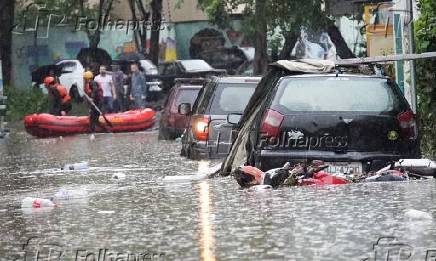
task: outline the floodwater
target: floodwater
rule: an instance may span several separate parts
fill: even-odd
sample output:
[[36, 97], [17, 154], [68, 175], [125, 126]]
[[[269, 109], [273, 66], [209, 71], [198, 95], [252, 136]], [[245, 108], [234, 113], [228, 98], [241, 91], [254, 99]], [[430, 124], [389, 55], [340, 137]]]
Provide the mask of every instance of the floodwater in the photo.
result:
[[[53, 139], [36, 139], [19, 130], [12, 130], [10, 137], [0, 141], [0, 260], [9, 260], [229, 260], [385, 260], [388, 253], [390, 260], [434, 260], [436, 253], [436, 184], [434, 179], [410, 182], [357, 184], [323, 187], [297, 187], [263, 191], [241, 190], [232, 178], [221, 178], [183, 183], [169, 183], [162, 180], [166, 176], [191, 174], [205, 169], [214, 163], [190, 161], [179, 157], [180, 145], [176, 142], [157, 142], [157, 132], [122, 134], [99, 134], [93, 142], [85, 135]], [[51, 197], [60, 191], [71, 193], [70, 199], [58, 200], [58, 207], [35, 209], [21, 207], [21, 200], [28, 196]], [[60, 171], [61, 165], [82, 161], [89, 161], [89, 169], [84, 171]]]

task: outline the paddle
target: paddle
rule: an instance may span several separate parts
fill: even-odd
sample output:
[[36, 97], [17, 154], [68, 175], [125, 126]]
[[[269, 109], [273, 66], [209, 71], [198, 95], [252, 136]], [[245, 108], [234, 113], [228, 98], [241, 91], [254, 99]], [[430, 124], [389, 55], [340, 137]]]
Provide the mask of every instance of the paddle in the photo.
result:
[[96, 110], [96, 111], [100, 113], [100, 114], [108, 125], [109, 127], [113, 127], [112, 123], [108, 120], [101, 110], [96, 106], [92, 99], [85, 93], [84, 92], [84, 96], [87, 100]]

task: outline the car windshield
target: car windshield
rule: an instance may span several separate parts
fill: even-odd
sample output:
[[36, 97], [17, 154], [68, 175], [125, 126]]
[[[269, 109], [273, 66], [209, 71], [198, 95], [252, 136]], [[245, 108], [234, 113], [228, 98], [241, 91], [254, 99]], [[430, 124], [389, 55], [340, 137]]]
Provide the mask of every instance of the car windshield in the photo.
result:
[[400, 109], [401, 101], [391, 87], [386, 79], [340, 76], [342, 77], [325, 77], [303, 78], [290, 78], [283, 82], [276, 96], [274, 105], [289, 112], [296, 111], [315, 111], [319, 112], [336, 111], [356, 111], [379, 112], [389, 112]]
[[191, 71], [208, 70], [213, 70], [213, 68], [207, 63], [203, 60], [183, 60], [185, 61], [181, 61], [181, 65], [185, 68], [186, 71]]
[[213, 115], [226, 115], [230, 113], [242, 113], [251, 97], [254, 92], [257, 83], [241, 83], [237, 84], [233, 83], [221, 83], [218, 87], [215, 93], [215, 97], [213, 100], [210, 112]]

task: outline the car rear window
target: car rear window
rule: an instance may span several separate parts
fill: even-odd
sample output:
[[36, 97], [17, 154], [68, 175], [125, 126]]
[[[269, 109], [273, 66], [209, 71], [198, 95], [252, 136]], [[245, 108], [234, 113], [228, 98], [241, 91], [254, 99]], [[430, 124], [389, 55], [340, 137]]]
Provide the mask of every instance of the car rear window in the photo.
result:
[[257, 83], [242, 83], [238, 84], [230, 83], [220, 83], [215, 92], [215, 96], [212, 102], [210, 109], [210, 114], [215, 115], [225, 115], [231, 113], [242, 113], [255, 90]]
[[179, 90], [176, 96], [175, 101], [173, 104], [172, 109], [173, 111], [177, 111], [178, 106], [183, 103], [190, 103], [191, 105], [191, 107], [194, 103], [200, 90], [200, 88], [193, 88], [191, 89], [185, 88], [183, 89], [179, 89]]
[[390, 85], [386, 79], [340, 76], [342, 77], [326, 77], [304, 78], [290, 78], [283, 82], [275, 98], [274, 104], [288, 112], [297, 111], [314, 111], [318, 112], [337, 111], [355, 111], [378, 112], [384, 112], [399, 111], [404, 104]]

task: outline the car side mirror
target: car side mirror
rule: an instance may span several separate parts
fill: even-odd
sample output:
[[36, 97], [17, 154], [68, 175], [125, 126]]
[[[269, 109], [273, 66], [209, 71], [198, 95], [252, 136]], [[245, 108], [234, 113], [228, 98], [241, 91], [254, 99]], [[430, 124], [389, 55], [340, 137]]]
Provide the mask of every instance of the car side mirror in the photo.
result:
[[242, 116], [242, 114], [238, 113], [232, 113], [227, 115], [227, 122], [233, 125], [238, 125], [240, 120]]
[[178, 113], [182, 115], [187, 115], [191, 113], [191, 104], [189, 103], [183, 103], [178, 106]]

